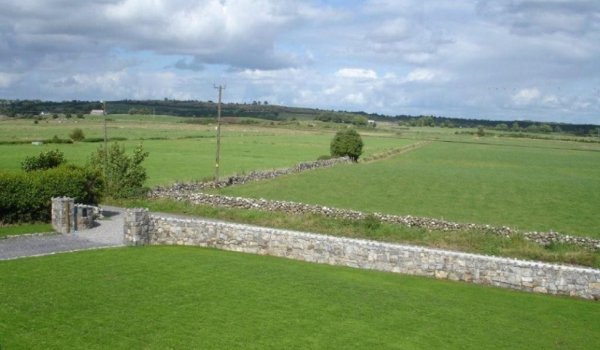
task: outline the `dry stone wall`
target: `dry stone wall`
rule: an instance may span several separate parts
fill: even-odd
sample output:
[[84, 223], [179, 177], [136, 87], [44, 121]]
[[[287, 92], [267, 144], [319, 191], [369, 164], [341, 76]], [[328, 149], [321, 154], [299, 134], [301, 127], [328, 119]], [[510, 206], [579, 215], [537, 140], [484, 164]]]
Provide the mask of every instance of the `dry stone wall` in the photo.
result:
[[[180, 201], [188, 201], [194, 204], [198, 204], [239, 209], [253, 209], [267, 211], [278, 211], [293, 214], [315, 214], [338, 219], [363, 220], [368, 214], [359, 211], [343, 209], [285, 201], [277, 201], [207, 194], [199, 192], [182, 191], [173, 188], [169, 190], [164, 189], [152, 192], [151, 196], [155, 198], [168, 198]], [[508, 237], [516, 235], [519, 231], [509, 227], [464, 223], [459, 223], [430, 218], [410, 216], [401, 216], [377, 213], [372, 213], [376, 218], [383, 222], [433, 230], [451, 231], [464, 230], [475, 230], [491, 234]], [[586, 237], [581, 237], [562, 234], [555, 232], [540, 232], [533, 231], [522, 233], [526, 239], [545, 246], [554, 243], [564, 243], [578, 245], [593, 250], [600, 250], [600, 240]]]
[[304, 261], [407, 274], [496, 286], [532, 292], [574, 296], [589, 299], [600, 300], [600, 270], [525, 261], [402, 245], [330, 236], [199, 219], [191, 219], [154, 215], [143, 209], [131, 209], [125, 215], [125, 244], [145, 244], [189, 245], [218, 248], [226, 250], [282, 257]]
[[280, 176], [312, 170], [320, 168], [325, 168], [334, 166], [340, 164], [353, 163], [349, 157], [336, 158], [299, 163], [291, 167], [266, 171], [253, 171], [247, 174], [237, 174], [218, 181], [214, 181], [191, 183], [177, 183], [169, 187], [158, 187], [153, 190], [153, 193], [157, 193], [179, 191], [199, 191], [207, 189], [223, 188], [228, 186], [245, 184], [249, 182], [272, 179]]

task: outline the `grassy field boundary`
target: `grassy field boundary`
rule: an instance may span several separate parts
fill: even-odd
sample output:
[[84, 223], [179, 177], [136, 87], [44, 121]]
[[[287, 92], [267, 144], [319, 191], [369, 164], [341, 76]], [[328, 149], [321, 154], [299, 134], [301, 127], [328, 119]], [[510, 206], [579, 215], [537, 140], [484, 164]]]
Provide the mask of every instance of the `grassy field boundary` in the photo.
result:
[[309, 162], [302, 162], [290, 167], [281, 168], [269, 170], [262, 170], [252, 171], [247, 174], [236, 174], [228, 176], [221, 180], [215, 181], [203, 181], [187, 183], [175, 183], [174, 185], [165, 187], [158, 186], [152, 191], [158, 193], [166, 191], [188, 191], [192, 192], [204, 190], [221, 188], [244, 184], [257, 181], [270, 180], [282, 176], [304, 172], [322, 168], [327, 168], [342, 164], [352, 163], [351, 159], [347, 157], [341, 157], [337, 158], [325, 159]]
[[423, 141], [412, 144], [403, 147], [390, 149], [382, 152], [375, 153], [364, 158], [359, 161], [362, 163], [367, 163], [375, 161], [380, 160], [386, 159], [390, 157], [406, 153], [413, 151], [432, 143], [432, 141]]

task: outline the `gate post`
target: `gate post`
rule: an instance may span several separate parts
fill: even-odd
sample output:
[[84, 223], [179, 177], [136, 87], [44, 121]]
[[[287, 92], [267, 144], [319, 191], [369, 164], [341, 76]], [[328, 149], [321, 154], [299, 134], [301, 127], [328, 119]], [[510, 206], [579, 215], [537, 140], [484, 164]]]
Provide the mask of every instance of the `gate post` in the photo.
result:
[[124, 243], [127, 245], [145, 245], [150, 243], [149, 228], [150, 221], [149, 214], [147, 209], [135, 208], [137, 209], [128, 209], [125, 214], [124, 223]]
[[51, 199], [52, 203], [51, 214], [52, 227], [56, 232], [64, 234], [74, 232], [74, 198], [66, 197], [56, 197]]

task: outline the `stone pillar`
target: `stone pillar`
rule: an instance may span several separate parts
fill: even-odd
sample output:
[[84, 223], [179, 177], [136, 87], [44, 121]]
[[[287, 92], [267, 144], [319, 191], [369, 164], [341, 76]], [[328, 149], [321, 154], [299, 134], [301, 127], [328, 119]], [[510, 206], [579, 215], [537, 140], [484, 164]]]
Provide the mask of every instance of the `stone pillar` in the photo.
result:
[[149, 225], [150, 223], [148, 209], [134, 208], [136, 209], [127, 209], [124, 220], [124, 243], [127, 245], [145, 245], [150, 243], [149, 230]]
[[74, 199], [67, 197], [56, 197], [52, 198], [51, 219], [53, 228], [56, 232], [64, 234], [73, 232], [74, 228], [74, 217], [73, 213], [74, 205]]

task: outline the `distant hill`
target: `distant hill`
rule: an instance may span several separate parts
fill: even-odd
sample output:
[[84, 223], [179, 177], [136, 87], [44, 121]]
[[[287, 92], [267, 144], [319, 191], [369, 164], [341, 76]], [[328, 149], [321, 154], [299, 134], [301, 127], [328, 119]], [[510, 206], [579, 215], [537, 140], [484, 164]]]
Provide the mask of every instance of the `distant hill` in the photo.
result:
[[[596, 134], [598, 126], [589, 124], [545, 123], [530, 121], [504, 121], [480, 119], [452, 118], [422, 115], [417, 116], [400, 114], [393, 116], [372, 113], [325, 110], [319, 109], [271, 105], [266, 102], [254, 101], [250, 103], [222, 103], [222, 116], [250, 117], [271, 120], [310, 119], [343, 123], [354, 123], [358, 120], [362, 124], [366, 119], [399, 123], [408, 126], [426, 126], [470, 128], [482, 127], [488, 129], [540, 132], [560, 131], [580, 136]], [[107, 114], [149, 114], [170, 115], [188, 117], [216, 117], [217, 111], [217, 105], [214, 101], [178, 100], [165, 99], [161, 100], [129, 100], [107, 101]], [[59, 102], [35, 100], [0, 100], [0, 114], [6, 115], [10, 117], [32, 117], [42, 113], [51, 114], [87, 114], [93, 109], [102, 109], [102, 104], [97, 101], [80, 101], [76, 100]]]

